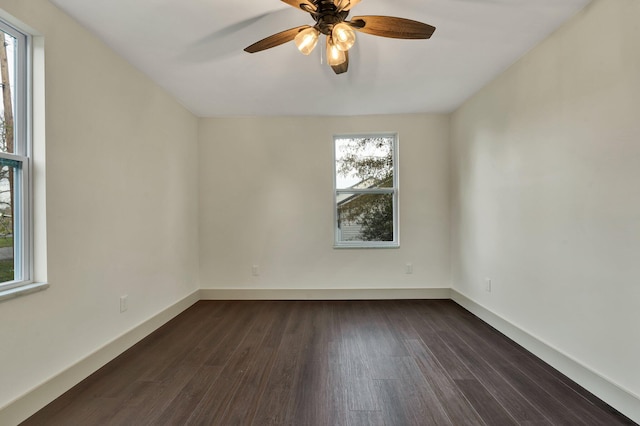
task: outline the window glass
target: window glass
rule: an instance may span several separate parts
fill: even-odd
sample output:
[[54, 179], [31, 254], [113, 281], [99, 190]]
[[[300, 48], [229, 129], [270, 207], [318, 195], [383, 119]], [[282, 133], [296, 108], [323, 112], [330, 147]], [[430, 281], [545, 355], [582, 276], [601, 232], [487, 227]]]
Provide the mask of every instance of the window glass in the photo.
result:
[[342, 193], [337, 196], [336, 202], [337, 206], [338, 226], [342, 241], [381, 241], [390, 242], [394, 241], [393, 210], [393, 194], [364, 194]]
[[15, 167], [9, 164], [5, 164], [6, 160], [0, 159], [0, 259], [0, 282], [14, 281], [15, 277], [14, 273], [15, 269], [14, 264], [14, 217], [13, 210], [15, 203], [13, 186], [15, 182]]
[[384, 135], [338, 136], [334, 138], [335, 152], [335, 247], [398, 247], [397, 195], [397, 137], [393, 133]]
[[13, 36], [2, 31], [0, 34], [4, 39], [4, 45], [0, 45], [0, 72], [1, 82], [0, 90], [2, 97], [2, 101], [0, 104], [0, 152], [15, 153], [15, 125], [14, 120], [16, 99], [15, 101], [16, 84], [15, 86], [16, 66], [17, 40]]
[[339, 189], [381, 187], [393, 187], [394, 161], [393, 163], [394, 138], [389, 136], [378, 136], [374, 137], [344, 137], [335, 139], [336, 171], [336, 187]]

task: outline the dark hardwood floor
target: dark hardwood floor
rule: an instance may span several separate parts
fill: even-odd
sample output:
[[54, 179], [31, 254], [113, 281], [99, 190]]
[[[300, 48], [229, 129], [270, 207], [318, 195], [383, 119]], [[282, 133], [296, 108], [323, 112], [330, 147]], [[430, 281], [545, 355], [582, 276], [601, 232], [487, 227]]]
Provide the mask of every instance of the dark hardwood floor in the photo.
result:
[[613, 425], [634, 423], [451, 301], [219, 301], [202, 300], [28, 419], [23, 425], [426, 425]]

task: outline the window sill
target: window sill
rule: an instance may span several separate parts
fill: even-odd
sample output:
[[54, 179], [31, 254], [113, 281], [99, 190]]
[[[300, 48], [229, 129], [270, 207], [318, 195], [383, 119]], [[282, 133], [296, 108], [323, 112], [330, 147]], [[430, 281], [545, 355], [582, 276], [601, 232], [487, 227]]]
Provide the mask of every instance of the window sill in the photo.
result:
[[391, 243], [389, 244], [334, 244], [333, 248], [336, 249], [396, 249], [400, 247], [400, 243]]
[[0, 290], [0, 302], [10, 299], [22, 296], [44, 290], [49, 287], [49, 283], [32, 283], [5, 290]]

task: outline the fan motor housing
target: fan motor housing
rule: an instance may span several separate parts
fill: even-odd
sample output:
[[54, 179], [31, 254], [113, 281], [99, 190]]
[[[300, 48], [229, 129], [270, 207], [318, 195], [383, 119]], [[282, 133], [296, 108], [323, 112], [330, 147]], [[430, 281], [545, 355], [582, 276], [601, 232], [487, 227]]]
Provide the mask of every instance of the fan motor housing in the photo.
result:
[[315, 0], [314, 3], [317, 8], [316, 12], [311, 13], [312, 16], [317, 23], [316, 27], [323, 35], [330, 35], [334, 25], [344, 21], [348, 15], [350, 11], [344, 11], [338, 12], [337, 8], [332, 0]]

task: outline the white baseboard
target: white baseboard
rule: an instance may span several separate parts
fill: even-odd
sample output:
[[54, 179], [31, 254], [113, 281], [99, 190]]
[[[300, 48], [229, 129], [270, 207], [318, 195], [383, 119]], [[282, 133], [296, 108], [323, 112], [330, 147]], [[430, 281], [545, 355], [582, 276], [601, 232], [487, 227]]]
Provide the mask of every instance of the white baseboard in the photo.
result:
[[77, 363], [19, 397], [0, 409], [0, 425], [16, 425], [25, 420], [32, 415], [125, 351], [195, 303], [200, 300], [200, 291], [197, 290], [164, 310], [104, 345]]
[[451, 299], [511, 339], [525, 348], [544, 361], [635, 422], [640, 424], [640, 397], [632, 392], [619, 386], [611, 380], [596, 372], [532, 334], [522, 329], [459, 292], [454, 289], [450, 289]]
[[277, 289], [222, 289], [201, 289], [201, 299], [206, 300], [346, 300], [409, 299], [450, 299], [450, 288], [411, 288], [389, 289]]

